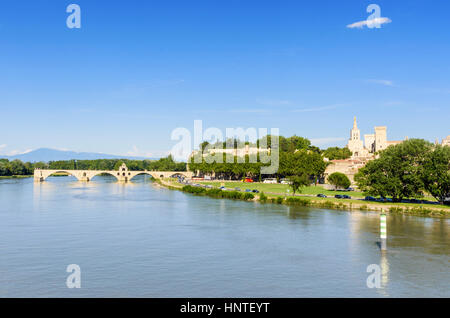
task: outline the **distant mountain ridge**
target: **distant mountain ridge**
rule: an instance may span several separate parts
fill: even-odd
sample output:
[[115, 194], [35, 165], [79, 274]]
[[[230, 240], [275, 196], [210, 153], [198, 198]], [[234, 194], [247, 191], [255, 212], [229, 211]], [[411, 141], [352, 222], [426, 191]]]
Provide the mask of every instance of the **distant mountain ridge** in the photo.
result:
[[44, 162], [62, 160], [85, 160], [108, 159], [119, 159], [142, 160], [146, 159], [149, 160], [156, 160], [160, 158], [137, 157], [133, 156], [125, 156], [106, 154], [100, 153], [84, 152], [66, 151], [48, 148], [41, 148], [22, 154], [10, 156], [6, 156], [0, 155], [0, 158], [5, 158], [11, 160], [18, 159], [24, 162], [37, 162], [42, 161]]

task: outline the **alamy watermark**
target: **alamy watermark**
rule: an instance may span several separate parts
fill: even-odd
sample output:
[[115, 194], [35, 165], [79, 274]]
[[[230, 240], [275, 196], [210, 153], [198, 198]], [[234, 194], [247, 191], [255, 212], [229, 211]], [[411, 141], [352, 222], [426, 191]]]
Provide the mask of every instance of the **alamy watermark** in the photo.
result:
[[362, 28], [365, 26], [370, 29], [377, 28], [375, 29], [380, 29], [382, 24], [384, 24], [392, 22], [389, 18], [381, 16], [381, 7], [377, 4], [371, 4], [366, 7], [366, 12], [370, 14], [366, 20], [360, 21], [347, 25], [348, 28]]
[[[261, 174], [273, 174], [277, 172], [279, 167], [279, 128], [271, 128], [270, 135], [267, 128], [257, 128], [251, 127], [246, 129], [242, 128], [225, 128], [225, 135], [218, 127], [210, 127], [204, 130], [202, 120], [195, 120], [193, 137], [189, 129], [182, 127], [174, 129], [171, 134], [171, 139], [179, 142], [172, 148], [171, 153], [174, 157], [189, 158], [188, 161], [192, 159], [194, 163], [223, 163], [225, 158], [225, 163], [262, 163]], [[192, 147], [200, 146], [198, 150]]]
[[81, 28], [81, 9], [79, 5], [75, 4], [71, 4], [67, 6], [66, 11], [66, 12], [71, 14], [67, 17], [66, 22], [67, 27], [71, 29], [76, 28]]
[[367, 277], [366, 284], [369, 289], [370, 288], [381, 288], [381, 269], [380, 265], [376, 264], [371, 264], [366, 268], [367, 273], [372, 273]]
[[66, 284], [67, 288], [81, 288], [81, 269], [79, 265], [75, 264], [71, 264], [67, 266], [66, 271], [68, 273], [72, 273], [67, 277], [66, 281]]

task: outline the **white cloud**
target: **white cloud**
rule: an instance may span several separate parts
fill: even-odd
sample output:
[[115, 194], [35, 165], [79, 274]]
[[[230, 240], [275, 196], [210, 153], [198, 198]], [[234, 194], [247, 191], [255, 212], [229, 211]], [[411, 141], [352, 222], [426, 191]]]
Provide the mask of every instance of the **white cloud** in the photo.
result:
[[6, 147], [8, 145], [4, 144], [0, 144], [0, 150]]
[[373, 28], [379, 26], [381, 27], [382, 24], [386, 24], [392, 22], [392, 20], [386, 17], [379, 17], [381, 18], [377, 18], [369, 19], [357, 22], [347, 25], [347, 28], [362, 28], [365, 26], [367, 26], [369, 28]]
[[378, 84], [386, 86], [394, 86], [394, 85], [393, 81], [389, 80], [377, 79], [370, 79], [368, 80], [367, 81], [367, 82], [372, 83]]
[[5, 154], [8, 156], [14, 156], [28, 153], [32, 151], [34, 149], [28, 149], [24, 151], [22, 150], [12, 150]]

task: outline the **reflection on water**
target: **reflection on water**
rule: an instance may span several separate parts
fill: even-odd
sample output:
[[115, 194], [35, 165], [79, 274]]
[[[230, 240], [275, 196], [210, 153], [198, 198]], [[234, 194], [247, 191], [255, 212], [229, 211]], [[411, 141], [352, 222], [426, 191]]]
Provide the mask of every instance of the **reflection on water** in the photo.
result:
[[[449, 219], [388, 215], [388, 250], [382, 254], [379, 248], [379, 214], [369, 212], [351, 212], [215, 199], [194, 196], [157, 187], [149, 177], [143, 175], [126, 184], [116, 183], [114, 177], [98, 176], [88, 183], [78, 182], [74, 177], [50, 177], [46, 182], [34, 184], [32, 179], [0, 180], [0, 296], [70, 296], [215, 297], [449, 297], [450, 270]], [[66, 265], [79, 264], [82, 270], [82, 289], [76, 290], [65, 289]], [[366, 267], [371, 264], [379, 264], [381, 271], [381, 289], [371, 289], [366, 286]]]
[[[449, 228], [450, 220], [443, 218], [433, 218], [413, 217], [405, 215], [394, 214], [389, 216], [387, 220], [388, 238], [388, 248], [402, 248], [406, 250], [418, 250], [432, 254], [443, 254], [450, 255], [450, 235]], [[379, 213], [374, 213], [352, 212], [352, 228], [355, 235], [369, 231], [375, 235], [379, 235]]]
[[387, 252], [386, 251], [382, 251], [380, 252], [381, 256], [380, 264], [381, 272], [381, 289], [379, 289], [380, 293], [383, 295], [388, 296], [387, 290], [389, 279], [389, 265], [388, 261]]

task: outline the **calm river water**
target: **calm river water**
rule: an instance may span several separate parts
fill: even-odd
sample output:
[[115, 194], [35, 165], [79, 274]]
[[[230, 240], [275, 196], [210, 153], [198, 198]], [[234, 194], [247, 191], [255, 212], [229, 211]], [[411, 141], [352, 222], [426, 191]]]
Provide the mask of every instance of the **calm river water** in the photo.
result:
[[[382, 255], [377, 244], [379, 240], [379, 215], [368, 212], [350, 212], [254, 203], [198, 197], [158, 187], [143, 176], [132, 183], [120, 184], [107, 177], [97, 177], [89, 183], [81, 183], [70, 177], [50, 177], [45, 183], [35, 184], [32, 179], [16, 179], [0, 180], [0, 297], [7, 297], [228, 297], [450, 297], [450, 220], [404, 216], [388, 216], [388, 252]], [[71, 263], [81, 267], [81, 289], [66, 288], [67, 267]], [[378, 264], [381, 270], [381, 288], [368, 288], [366, 282], [369, 275], [366, 271], [369, 264]]]

